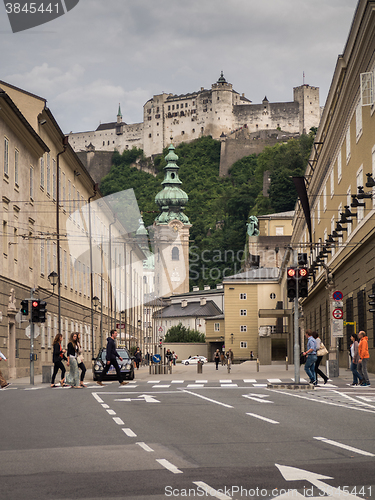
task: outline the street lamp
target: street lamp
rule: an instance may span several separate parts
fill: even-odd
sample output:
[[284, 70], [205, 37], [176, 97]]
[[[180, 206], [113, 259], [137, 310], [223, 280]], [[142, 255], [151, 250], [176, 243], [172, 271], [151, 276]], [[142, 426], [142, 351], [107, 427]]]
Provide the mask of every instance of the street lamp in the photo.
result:
[[97, 308], [100, 302], [100, 299], [96, 296], [95, 295], [92, 299], [92, 304], [95, 309]]
[[53, 287], [53, 290], [56, 285], [57, 285], [59, 277], [57, 273], [54, 271], [52, 271], [48, 276], [48, 280]]

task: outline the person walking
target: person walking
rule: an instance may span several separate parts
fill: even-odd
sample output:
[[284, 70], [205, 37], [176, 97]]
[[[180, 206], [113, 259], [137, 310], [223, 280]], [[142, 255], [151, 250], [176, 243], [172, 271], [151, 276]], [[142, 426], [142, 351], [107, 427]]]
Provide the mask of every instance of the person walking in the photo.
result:
[[135, 359], [135, 363], [138, 371], [139, 367], [139, 366], [142, 360], [142, 353], [139, 347], [137, 347], [134, 355]]
[[81, 371], [80, 380], [80, 386], [82, 387], [86, 387], [85, 383], [84, 385], [84, 380], [86, 372], [86, 368], [84, 362], [83, 351], [81, 343], [81, 334], [77, 332], [77, 359], [78, 367]]
[[311, 330], [306, 330], [305, 335], [307, 339], [307, 346], [306, 350], [303, 354], [306, 356], [306, 360], [304, 368], [306, 373], [308, 376], [312, 384], [317, 385], [315, 373], [315, 364], [317, 360], [316, 349], [316, 342], [313, 336]]
[[82, 388], [79, 383], [79, 374], [77, 358], [77, 354], [78, 350], [77, 341], [78, 336], [76, 332], [72, 332], [70, 337], [70, 341], [67, 347], [67, 358], [68, 356], [67, 364], [70, 369], [69, 373], [66, 378], [67, 383], [73, 388]]
[[363, 330], [358, 333], [359, 341], [358, 351], [359, 355], [358, 366], [358, 370], [359, 374], [363, 379], [360, 384], [362, 386], [370, 386], [370, 383], [367, 370], [367, 365], [369, 357], [368, 344], [368, 338]]
[[216, 366], [216, 370], [218, 370], [218, 366], [220, 361], [220, 354], [219, 349], [217, 349], [214, 355], [214, 359]]
[[350, 368], [352, 372], [353, 376], [353, 382], [350, 386], [356, 386], [358, 385], [358, 381], [362, 383], [363, 377], [359, 374], [357, 369], [358, 365], [359, 358], [358, 345], [358, 337], [355, 333], [350, 336], [352, 343], [350, 346], [351, 364]]
[[111, 330], [110, 335], [107, 339], [106, 354], [106, 364], [103, 370], [99, 380], [97, 381], [97, 385], [104, 386], [103, 381], [104, 377], [107, 373], [111, 365], [113, 365], [116, 371], [117, 377], [120, 385], [126, 385], [128, 382], [123, 381], [121, 371], [117, 361], [117, 357], [122, 363], [123, 359], [118, 353], [116, 347], [116, 339], [118, 334], [116, 330]]
[[63, 338], [62, 334], [57, 334], [54, 339], [53, 344], [53, 358], [54, 368], [52, 377], [51, 382], [51, 387], [56, 387], [55, 383], [55, 379], [59, 369], [61, 370], [61, 381], [60, 383], [61, 387], [64, 387], [65, 375], [66, 370], [64, 365], [62, 361], [67, 359], [65, 355], [66, 350], [62, 348], [61, 343]]
[[319, 369], [319, 366], [322, 360], [323, 356], [324, 355], [319, 355], [318, 352], [322, 345], [324, 348], [324, 345], [321, 340], [318, 333], [313, 331], [312, 335], [314, 338], [316, 342], [317, 360], [315, 364], [315, 379], [318, 384], [318, 375], [320, 375], [323, 379], [325, 385], [328, 381], [328, 377]]
[[172, 351], [173, 360], [173, 364], [174, 366], [176, 365], [176, 361], [178, 358], [177, 353], [176, 355], [175, 351]]
[[[7, 382], [3, 376], [1, 370], [0, 371], [0, 383], [1, 389], [3, 389], [9, 386], [11, 384]], [[5, 362], [7, 359], [4, 354], [0, 351], [0, 361], [4, 360]]]

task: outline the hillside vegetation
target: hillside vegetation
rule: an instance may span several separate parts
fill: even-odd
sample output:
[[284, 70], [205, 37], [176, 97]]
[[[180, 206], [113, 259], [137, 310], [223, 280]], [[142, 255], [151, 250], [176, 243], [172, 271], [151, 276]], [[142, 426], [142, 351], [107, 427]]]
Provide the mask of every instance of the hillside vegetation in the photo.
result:
[[[190, 286], [208, 284], [212, 286], [222, 281], [223, 277], [239, 272], [246, 238], [246, 225], [249, 215], [258, 215], [293, 210], [297, 196], [291, 176], [303, 175], [314, 139], [314, 132], [304, 135], [297, 139], [291, 139], [287, 143], [265, 148], [261, 154], [247, 156], [238, 161], [231, 167], [228, 177], [219, 178], [220, 142], [207, 137], [178, 146], [175, 151], [178, 156], [179, 176], [182, 182], [182, 188], [190, 197], [185, 212], [192, 225], [190, 233]], [[154, 162], [158, 173], [156, 177], [131, 166], [139, 158], [143, 157], [142, 150], [134, 148], [121, 154], [114, 152], [112, 170], [102, 180], [100, 187], [103, 194], [107, 195], [123, 190], [133, 188], [146, 226], [151, 226], [158, 212], [158, 208], [154, 201], [155, 196], [162, 188], [161, 183], [164, 177], [163, 168], [166, 164], [164, 156], [168, 153], [167, 149]], [[262, 195], [263, 182], [263, 174], [266, 170], [270, 171], [270, 179], [269, 198]]]

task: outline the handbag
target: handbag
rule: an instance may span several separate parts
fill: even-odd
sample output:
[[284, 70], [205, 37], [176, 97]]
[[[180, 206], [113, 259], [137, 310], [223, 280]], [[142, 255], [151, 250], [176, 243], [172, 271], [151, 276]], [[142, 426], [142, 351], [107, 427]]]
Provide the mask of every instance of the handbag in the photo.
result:
[[79, 364], [83, 362], [83, 357], [82, 355], [78, 355], [77, 358], [77, 363]]
[[320, 347], [317, 351], [317, 356], [323, 356], [327, 354], [328, 354], [328, 350], [327, 349], [321, 341]]
[[300, 355], [300, 365], [305, 364], [306, 360], [306, 355], [302, 353]]

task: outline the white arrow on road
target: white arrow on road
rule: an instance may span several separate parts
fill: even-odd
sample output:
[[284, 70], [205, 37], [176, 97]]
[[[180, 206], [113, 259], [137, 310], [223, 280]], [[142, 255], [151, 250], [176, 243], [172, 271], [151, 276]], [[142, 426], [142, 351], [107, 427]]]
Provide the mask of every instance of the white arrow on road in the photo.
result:
[[[327, 495], [331, 499], [342, 500], [345, 494], [345, 499], [350, 500], [361, 498], [346, 492], [339, 488], [336, 488], [321, 481], [323, 480], [332, 479], [332, 477], [323, 475], [297, 468], [275, 464], [286, 481], [299, 481], [304, 480], [309, 482]], [[309, 497], [309, 500], [321, 500], [322, 496], [321, 495], [316, 497]], [[289, 498], [288, 492], [286, 495], [281, 495], [278, 497], [274, 497], [281, 499], [282, 497]], [[298, 498], [302, 497], [305, 498], [305, 495], [298, 494]]]
[[140, 401], [139, 397], [140, 398], [144, 398], [144, 401], [150, 403], [160, 403], [160, 401], [159, 401], [152, 396], [144, 394], [145, 395], [141, 395], [136, 399], [127, 398], [115, 399], [114, 401], [126, 402], [133, 401]]

